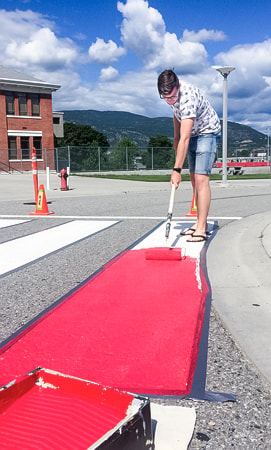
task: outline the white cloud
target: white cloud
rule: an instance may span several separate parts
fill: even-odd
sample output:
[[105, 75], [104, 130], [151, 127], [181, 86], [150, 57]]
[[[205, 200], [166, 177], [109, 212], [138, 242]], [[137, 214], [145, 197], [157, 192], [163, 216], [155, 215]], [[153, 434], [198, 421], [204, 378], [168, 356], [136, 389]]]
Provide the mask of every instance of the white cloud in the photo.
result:
[[111, 66], [109, 66], [109, 67], [101, 69], [100, 80], [103, 81], [109, 81], [113, 80], [117, 78], [119, 74], [118, 70]]
[[[106, 110], [126, 111], [149, 116], [149, 117], [171, 115], [170, 108], [159, 97], [157, 89], [157, 75], [156, 71], [147, 71], [143, 70], [138, 72], [127, 72], [126, 74], [117, 76], [115, 79], [99, 79], [98, 83], [93, 84], [93, 86], [83, 86], [78, 76], [73, 78], [69, 84], [71, 76], [66, 75], [66, 78], [62, 78], [62, 89], [58, 91], [54, 94], [54, 101], [55, 109], [60, 110], [83, 109], [91, 109], [103, 111]], [[71, 95], [66, 95], [68, 91]]]
[[252, 44], [240, 45], [235, 46], [227, 52], [219, 53], [215, 58], [216, 64], [223, 65], [232, 65], [238, 67], [243, 76], [247, 78], [252, 74], [256, 72], [267, 76], [271, 76], [271, 39], [268, 39], [263, 42], [256, 43]]
[[271, 113], [271, 88], [270, 84], [271, 68], [271, 40], [269, 39], [264, 42], [244, 45], [235, 46], [227, 52], [219, 53], [215, 58], [216, 64], [222, 65], [231, 65], [237, 69], [229, 76], [228, 88], [231, 108], [234, 114], [240, 117], [240, 111], [242, 111], [241, 115], [246, 118], [262, 114], [263, 115]]
[[31, 34], [35, 32], [41, 28], [49, 28], [53, 30], [55, 27], [55, 23], [49, 20], [41, 14], [34, 12], [30, 10], [24, 11], [17, 10], [13, 11], [7, 11], [1, 8], [0, 13], [0, 31], [1, 45], [2, 49], [5, 48], [6, 44], [12, 40], [16, 42], [24, 41], [28, 39]]
[[157, 54], [150, 55], [149, 59], [145, 66], [149, 69], [155, 69], [159, 70], [174, 67], [176, 71], [178, 71], [183, 74], [194, 73], [198, 73], [206, 67], [207, 63], [207, 53], [203, 45], [199, 43], [189, 42], [180, 42], [175, 34], [169, 33], [165, 33], [164, 38], [163, 46]]
[[88, 51], [91, 61], [95, 63], [102, 64], [107, 64], [116, 61], [127, 52], [123, 47], [118, 47], [116, 43], [110, 40], [106, 43], [103, 39], [97, 38], [95, 43], [90, 46]]
[[126, 4], [119, 2], [117, 3], [117, 7], [124, 17], [121, 27], [122, 40], [125, 46], [134, 52], [138, 56], [144, 60], [148, 60], [150, 54], [157, 53], [163, 45], [163, 40], [165, 32], [165, 23], [160, 13], [155, 9], [149, 6], [147, 1], [143, 0], [127, 0]]
[[50, 71], [70, 65], [77, 57], [77, 52], [74, 45], [70, 39], [58, 39], [50, 29], [46, 28], [41, 28], [30, 36], [28, 42], [19, 42], [13, 41], [7, 44], [6, 51], [6, 55], [9, 61], [16, 61], [16, 66], [21, 65], [22, 67], [26, 67], [30, 64], [34, 66], [42, 66]]
[[66, 68], [72, 64], [78, 57], [78, 51], [73, 41], [68, 38], [58, 38], [54, 33], [55, 23], [40, 14], [29, 10], [25, 11], [16, 10], [10, 11], [0, 10], [0, 37], [2, 53], [1, 56], [1, 64], [20, 70], [27, 72], [39, 78], [39, 71], [45, 70], [50, 72]]
[[212, 30], [202, 29], [197, 32], [193, 31], [188, 31], [190, 30], [185, 29], [183, 33], [182, 40], [185, 41], [196, 42], [217, 41], [222, 41], [226, 39], [226, 34], [222, 31]]
[[170, 112], [165, 106], [158, 95], [157, 86], [157, 75], [156, 71], [147, 71], [143, 70], [136, 72], [128, 72], [124, 75], [117, 77], [115, 80], [100, 82], [98, 86], [95, 86], [95, 95], [93, 99], [91, 108], [101, 110], [113, 110], [133, 112], [133, 113], [152, 116], [159, 115], [159, 110], [162, 106], [162, 110]]
[[147, 69], [155, 69], [159, 70], [172, 67], [184, 73], [201, 71], [206, 64], [207, 60], [207, 52], [202, 44], [195, 42], [183, 42], [179, 40], [176, 34], [167, 32], [164, 20], [159, 12], [155, 9], [149, 6], [147, 1], [143, 0], [127, 0], [126, 5], [118, 1], [117, 8], [122, 13], [124, 18], [121, 27], [122, 39], [126, 47], [133, 51], [144, 62]]
[[[252, 44], [234, 46], [227, 51], [217, 54], [212, 62], [202, 42], [222, 40], [225, 34], [221, 31], [202, 29], [197, 32], [185, 30], [181, 39], [174, 33], [169, 33], [161, 14], [144, 0], [127, 0], [125, 4], [119, 1], [117, 6], [123, 17], [120, 29], [120, 36], [124, 46], [118, 46], [116, 42], [99, 38], [87, 49], [83, 52], [72, 39], [58, 36], [55, 22], [33, 11], [10, 11], [0, 10], [0, 22], [1, 64], [21, 71], [40, 79], [62, 85], [61, 89], [53, 95], [54, 109], [62, 110], [70, 109], [124, 110], [152, 117], [157, 116], [171, 116], [171, 109], [159, 98], [156, 85], [158, 72], [166, 68], [174, 67], [181, 80], [191, 82], [202, 89], [222, 116], [222, 77], [212, 68], [211, 64], [236, 66], [236, 70], [229, 76], [228, 91], [228, 115], [230, 120], [249, 124], [263, 130], [270, 119], [271, 109], [271, 39]], [[135, 54], [137, 58], [137, 69], [131, 70], [130, 59]], [[125, 66], [118, 60], [126, 53]], [[95, 66], [96, 62], [102, 66], [100, 71]], [[178, 28], [182, 25], [180, 18]]]

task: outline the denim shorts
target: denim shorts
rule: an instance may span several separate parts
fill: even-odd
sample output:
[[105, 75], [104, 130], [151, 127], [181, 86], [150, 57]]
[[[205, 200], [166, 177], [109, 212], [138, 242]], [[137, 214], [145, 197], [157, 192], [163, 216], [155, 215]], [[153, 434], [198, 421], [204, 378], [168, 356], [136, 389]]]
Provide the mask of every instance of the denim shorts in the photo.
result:
[[210, 175], [215, 157], [217, 148], [217, 144], [220, 139], [220, 133], [218, 134], [207, 134], [190, 138], [190, 141], [188, 151], [188, 158], [189, 168], [190, 172], [198, 174]]

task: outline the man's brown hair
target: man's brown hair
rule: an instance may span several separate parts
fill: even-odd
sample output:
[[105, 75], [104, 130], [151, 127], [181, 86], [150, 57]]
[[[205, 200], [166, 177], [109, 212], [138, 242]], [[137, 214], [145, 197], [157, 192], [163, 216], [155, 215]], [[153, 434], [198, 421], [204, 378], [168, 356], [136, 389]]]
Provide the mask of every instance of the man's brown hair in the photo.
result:
[[178, 88], [179, 86], [179, 80], [177, 76], [173, 70], [165, 70], [159, 75], [157, 84], [158, 90], [160, 95], [168, 95], [172, 92], [175, 87]]

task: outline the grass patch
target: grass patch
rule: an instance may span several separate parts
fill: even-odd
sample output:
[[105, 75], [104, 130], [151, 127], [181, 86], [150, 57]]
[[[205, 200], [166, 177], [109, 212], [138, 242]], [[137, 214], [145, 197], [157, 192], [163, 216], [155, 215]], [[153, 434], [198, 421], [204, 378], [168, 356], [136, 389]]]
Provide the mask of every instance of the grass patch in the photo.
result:
[[[114, 174], [103, 175], [95, 174], [96, 175], [90, 174], [76, 174], [76, 176], [88, 177], [97, 178], [111, 179], [122, 180], [134, 181], [149, 182], [169, 182], [171, 175], [153, 175], [131, 174], [132, 175]], [[271, 174], [245, 174], [243, 175], [235, 175], [227, 176], [228, 181], [229, 180], [233, 179], [236, 180], [262, 179], [271, 179]], [[210, 179], [211, 181], [222, 180], [222, 175], [216, 174], [211, 174]], [[189, 181], [190, 179], [189, 174], [182, 174], [182, 181]]]

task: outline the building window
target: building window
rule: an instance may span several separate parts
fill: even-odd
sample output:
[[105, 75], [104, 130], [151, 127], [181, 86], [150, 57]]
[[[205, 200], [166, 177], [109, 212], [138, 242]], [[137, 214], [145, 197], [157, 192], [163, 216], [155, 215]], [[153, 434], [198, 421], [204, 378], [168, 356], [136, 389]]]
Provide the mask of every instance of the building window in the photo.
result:
[[15, 113], [15, 97], [13, 92], [7, 92], [6, 95], [6, 114], [9, 115], [14, 115]]
[[27, 116], [28, 111], [27, 110], [27, 98], [26, 94], [22, 93], [20, 93], [18, 94], [19, 108], [19, 115], [22, 116]]
[[42, 142], [41, 137], [34, 137], [33, 140], [33, 146], [35, 147], [36, 151], [37, 160], [38, 159], [42, 159]]
[[22, 159], [30, 159], [30, 154], [29, 141], [29, 137], [22, 137], [20, 138], [21, 142], [21, 151]]
[[9, 160], [13, 159], [17, 159], [17, 140], [15, 136], [9, 136], [8, 139], [8, 144]]
[[53, 117], [53, 124], [55, 125], [59, 125], [60, 123], [60, 118], [58, 117]]
[[40, 95], [38, 94], [31, 94], [31, 111], [32, 116], [40, 116]]

